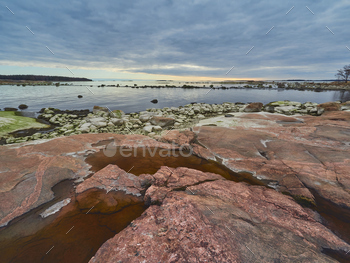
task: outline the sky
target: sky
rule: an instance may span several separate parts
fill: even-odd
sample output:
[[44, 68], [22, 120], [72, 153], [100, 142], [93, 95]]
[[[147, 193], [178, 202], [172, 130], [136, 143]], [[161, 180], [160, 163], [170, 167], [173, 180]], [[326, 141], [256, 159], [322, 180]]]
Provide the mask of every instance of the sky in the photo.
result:
[[137, 0], [130, 1], [110, 0], [86, 0], [82, 1], [66, 0], [55, 1], [23, 0], [1, 1], [0, 12], [0, 74], [34, 74], [85, 77], [89, 78], [138, 79], [209, 80], [258, 79], [267, 80], [294, 79], [335, 79], [334, 74], [345, 65], [350, 64], [350, 2], [346, 0], [331, 1], [327, 0], [307, 0], [281, 1], [273, 0], [257, 1], [241, 0], [237, 1], [227, 0], [212, 1], [206, 0]]

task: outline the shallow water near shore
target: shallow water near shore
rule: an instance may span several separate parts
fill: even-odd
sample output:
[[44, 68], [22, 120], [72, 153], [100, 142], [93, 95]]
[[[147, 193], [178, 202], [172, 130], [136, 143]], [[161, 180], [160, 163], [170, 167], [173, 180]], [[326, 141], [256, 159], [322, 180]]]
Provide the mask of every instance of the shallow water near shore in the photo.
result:
[[[38, 112], [41, 108], [52, 107], [64, 110], [92, 109], [94, 105], [109, 107], [111, 110], [120, 109], [127, 113], [141, 111], [151, 108], [177, 107], [194, 102], [200, 102], [220, 104], [224, 102], [257, 102], [268, 103], [272, 101], [285, 100], [304, 102], [309, 101], [319, 103], [338, 100], [350, 100], [350, 91], [324, 91], [320, 92], [310, 91], [267, 89], [215, 89], [210, 91], [209, 84], [188, 84], [199, 86], [205, 85], [206, 87], [194, 89], [187, 89], [167, 87], [161, 88], [132, 88], [133, 84], [142, 85], [152, 85], [163, 86], [167, 84], [159, 81], [159, 83], [143, 81], [124, 82], [112, 81], [94, 81], [92, 82], [82, 82], [68, 83], [74, 85], [64, 86], [10, 86], [6, 85], [0, 86], [0, 108], [9, 107], [15, 107], [23, 103], [29, 106], [25, 111], [34, 112]], [[182, 86], [185, 83], [172, 82], [168, 85]], [[118, 83], [122, 87], [108, 87], [108, 85], [117, 85]], [[158, 103], [154, 104], [149, 101], [157, 99]], [[77, 95], [81, 95], [84, 97], [79, 99]], [[238, 85], [230, 84], [227, 87]], [[100, 87], [103, 83], [106, 87]]]

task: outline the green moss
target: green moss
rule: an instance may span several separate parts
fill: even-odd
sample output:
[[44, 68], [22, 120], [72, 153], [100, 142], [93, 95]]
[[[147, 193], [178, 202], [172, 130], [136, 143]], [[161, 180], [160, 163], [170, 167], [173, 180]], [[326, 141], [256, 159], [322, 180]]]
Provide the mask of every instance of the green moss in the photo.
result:
[[311, 199], [301, 195], [293, 195], [293, 197], [297, 202], [298, 203], [304, 207], [316, 207], [316, 205], [315, 201]]
[[291, 196], [297, 203], [304, 207], [316, 207], [316, 204], [314, 200], [304, 196], [300, 195], [293, 195], [287, 191], [282, 191], [281, 193], [285, 195]]
[[0, 111], [0, 137], [1, 137], [9, 133], [19, 130], [34, 128], [48, 128], [49, 126], [50, 125], [43, 124], [36, 121], [36, 119], [27, 117], [20, 116], [16, 115], [16, 113], [12, 111]]
[[113, 110], [112, 113], [113, 113], [113, 117], [117, 118], [121, 118], [124, 117], [125, 113], [121, 110]]

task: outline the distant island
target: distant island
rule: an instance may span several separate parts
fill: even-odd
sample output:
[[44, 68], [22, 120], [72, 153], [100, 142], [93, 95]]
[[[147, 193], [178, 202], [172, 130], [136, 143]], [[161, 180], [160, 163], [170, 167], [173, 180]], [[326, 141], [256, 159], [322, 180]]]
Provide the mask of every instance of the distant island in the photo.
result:
[[12, 82], [29, 81], [42, 81], [49, 82], [56, 81], [61, 82], [68, 81], [66, 82], [77, 81], [92, 81], [91, 79], [74, 77], [54, 76], [34, 75], [0, 75], [0, 81]]

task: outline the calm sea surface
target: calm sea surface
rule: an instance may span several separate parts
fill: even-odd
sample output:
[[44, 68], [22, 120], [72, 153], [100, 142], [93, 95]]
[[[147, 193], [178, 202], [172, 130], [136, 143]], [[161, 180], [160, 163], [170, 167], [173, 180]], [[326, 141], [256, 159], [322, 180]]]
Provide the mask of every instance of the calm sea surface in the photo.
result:
[[[218, 103], [229, 102], [259, 102], [266, 103], [278, 100], [287, 100], [303, 102], [309, 101], [320, 103], [337, 100], [350, 100], [350, 92], [338, 91], [330, 91], [316, 92], [310, 91], [255, 89], [218, 89], [212, 90], [208, 93], [210, 83], [187, 83], [189, 84], [207, 88], [194, 89], [170, 88], [130, 88], [136, 84], [139, 86], [144, 85], [169, 85], [182, 86], [185, 82], [126, 81], [100, 81], [67, 83], [73, 85], [65, 86], [9, 86], [5, 85], [0, 87], [0, 109], [7, 107], [18, 107], [19, 104], [26, 104], [30, 107], [25, 111], [36, 112], [45, 107], [52, 107], [62, 109], [92, 109], [94, 105], [103, 106], [108, 106], [111, 110], [120, 109], [127, 113], [132, 112], [141, 111], [150, 108], [176, 107], [193, 102]], [[122, 87], [97, 87], [103, 84], [106, 85], [115, 85], [119, 84]], [[149, 101], [157, 99], [158, 103], [154, 104]], [[82, 95], [84, 98], [78, 99], [77, 95]], [[239, 85], [228, 84], [227, 87]]]

